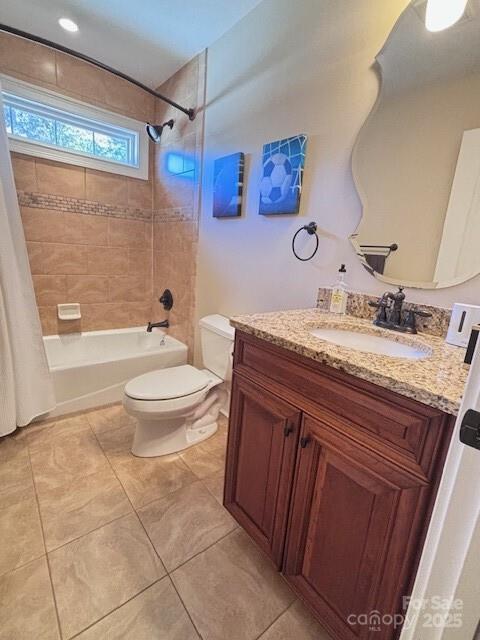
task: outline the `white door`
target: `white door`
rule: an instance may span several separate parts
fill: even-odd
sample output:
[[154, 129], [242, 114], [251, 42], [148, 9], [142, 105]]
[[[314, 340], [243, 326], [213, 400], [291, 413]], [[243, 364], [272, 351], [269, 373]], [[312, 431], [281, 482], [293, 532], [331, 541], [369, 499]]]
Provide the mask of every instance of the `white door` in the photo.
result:
[[[441, 640], [470, 640], [473, 638], [480, 640], [480, 627], [479, 623], [480, 613], [480, 568], [479, 564], [480, 552], [480, 519], [478, 519], [476, 528], [474, 532], [455, 594], [455, 599], [463, 604], [462, 626], [457, 628], [446, 628]], [[476, 629], [478, 636], [474, 633]]]
[[460, 423], [466, 411], [470, 408], [480, 412], [480, 349], [478, 347], [469, 375], [462, 405], [455, 428], [419, 567], [405, 624], [402, 631], [401, 640], [474, 640], [480, 617], [480, 451], [462, 444], [459, 439]]

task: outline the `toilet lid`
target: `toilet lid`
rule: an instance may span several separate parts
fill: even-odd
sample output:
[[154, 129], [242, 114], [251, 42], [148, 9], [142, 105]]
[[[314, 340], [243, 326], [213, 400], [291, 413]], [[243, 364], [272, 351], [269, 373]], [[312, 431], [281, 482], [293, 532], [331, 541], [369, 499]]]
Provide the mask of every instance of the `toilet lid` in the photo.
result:
[[153, 371], [139, 376], [126, 383], [125, 390], [126, 395], [133, 399], [144, 400], [165, 400], [177, 398], [189, 395], [202, 390], [207, 386], [210, 380], [205, 373], [189, 365], [184, 365], [160, 370]]

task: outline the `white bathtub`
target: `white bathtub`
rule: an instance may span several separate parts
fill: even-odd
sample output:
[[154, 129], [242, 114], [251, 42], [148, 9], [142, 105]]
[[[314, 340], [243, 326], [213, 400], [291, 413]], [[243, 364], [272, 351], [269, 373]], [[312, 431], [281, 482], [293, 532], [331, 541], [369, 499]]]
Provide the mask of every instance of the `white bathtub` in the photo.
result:
[[185, 364], [187, 360], [187, 345], [157, 330], [147, 333], [144, 327], [49, 336], [43, 337], [50, 369], [54, 382], [57, 405], [49, 417], [60, 415], [119, 401], [123, 396], [123, 389], [127, 381], [134, 377], [152, 370]]

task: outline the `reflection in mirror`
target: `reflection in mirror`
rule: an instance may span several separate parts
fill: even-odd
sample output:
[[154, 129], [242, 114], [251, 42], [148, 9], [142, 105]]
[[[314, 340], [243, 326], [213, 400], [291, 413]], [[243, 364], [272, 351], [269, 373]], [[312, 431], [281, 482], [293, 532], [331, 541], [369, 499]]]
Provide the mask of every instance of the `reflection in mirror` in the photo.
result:
[[414, 0], [402, 14], [377, 59], [381, 80], [381, 88], [377, 102], [358, 138], [353, 155], [353, 171], [363, 205], [363, 215], [352, 241], [364, 266], [383, 281], [426, 288], [451, 286], [480, 273], [480, 0], [469, 0], [464, 17], [449, 29], [434, 34], [425, 27], [426, 0]]

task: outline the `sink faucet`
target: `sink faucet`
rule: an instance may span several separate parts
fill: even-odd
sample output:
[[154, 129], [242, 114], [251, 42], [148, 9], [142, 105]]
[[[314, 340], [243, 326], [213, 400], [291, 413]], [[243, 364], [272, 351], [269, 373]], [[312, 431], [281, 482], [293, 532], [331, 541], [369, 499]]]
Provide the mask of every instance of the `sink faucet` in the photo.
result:
[[146, 331], [150, 333], [150, 331], [151, 333], [153, 328], [167, 328], [169, 327], [169, 323], [168, 319], [165, 320], [157, 323], [153, 323], [149, 322]]
[[381, 297], [378, 302], [374, 301], [369, 301], [369, 306], [377, 308], [378, 310], [373, 322], [376, 326], [384, 326], [388, 323], [387, 314], [387, 310], [390, 304], [389, 297], [389, 292], [385, 292]]
[[390, 317], [389, 319], [392, 324], [399, 326], [402, 324], [402, 309], [405, 298], [405, 294], [403, 290], [403, 287], [399, 287], [398, 292], [394, 293], [388, 292], [387, 297], [391, 300], [393, 304], [390, 313]]
[[411, 307], [406, 310], [402, 308], [405, 300], [405, 295], [403, 291], [403, 287], [399, 287], [399, 291], [395, 293], [389, 292], [385, 292], [381, 297], [379, 301], [370, 301], [369, 305], [378, 309], [372, 324], [380, 327], [402, 332], [414, 334], [417, 334], [416, 321], [417, 316], [425, 318], [432, 317], [430, 313]]

